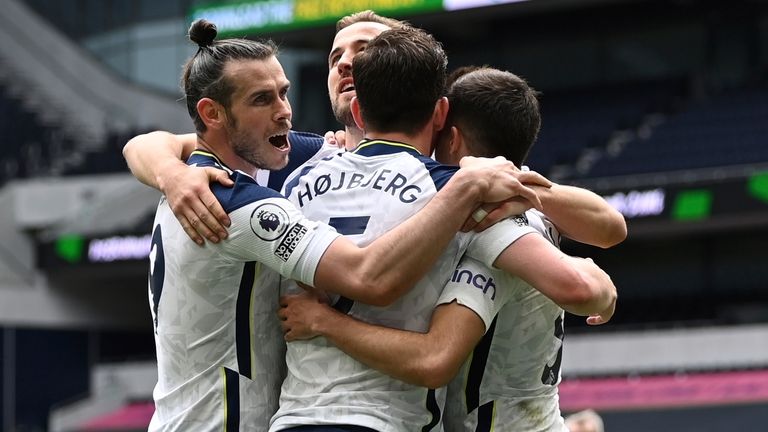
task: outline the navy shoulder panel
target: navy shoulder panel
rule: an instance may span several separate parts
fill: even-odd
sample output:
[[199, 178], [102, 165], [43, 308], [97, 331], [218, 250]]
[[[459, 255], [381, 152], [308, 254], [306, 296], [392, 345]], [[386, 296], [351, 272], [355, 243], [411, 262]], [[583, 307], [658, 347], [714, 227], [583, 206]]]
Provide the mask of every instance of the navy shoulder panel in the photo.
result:
[[230, 187], [225, 187], [216, 182], [210, 184], [212, 191], [223, 208], [226, 213], [230, 213], [250, 203], [267, 198], [277, 197], [283, 198], [278, 192], [264, 187], [257, 184], [255, 180], [249, 176], [237, 171], [232, 171], [222, 166], [213, 154], [202, 151], [194, 151], [187, 162], [190, 165], [195, 165], [199, 167], [214, 167], [228, 172], [230, 179], [234, 182], [234, 186]]
[[283, 184], [290, 173], [303, 164], [318, 152], [324, 143], [323, 137], [312, 133], [289, 131], [288, 137], [291, 147], [288, 164], [283, 168], [279, 170], [270, 172], [268, 183], [268, 188], [278, 191], [282, 189]]
[[230, 177], [234, 182], [234, 186], [230, 187], [223, 186], [216, 182], [210, 184], [214, 194], [224, 209], [228, 214], [240, 208], [253, 202], [268, 198], [283, 198], [283, 196], [276, 191], [259, 185], [250, 177], [239, 172], [234, 172]]
[[455, 166], [447, 165], [442, 164], [426, 156], [419, 155], [415, 157], [422, 162], [429, 172], [438, 192], [447, 183], [454, 174], [458, 171], [459, 167]]

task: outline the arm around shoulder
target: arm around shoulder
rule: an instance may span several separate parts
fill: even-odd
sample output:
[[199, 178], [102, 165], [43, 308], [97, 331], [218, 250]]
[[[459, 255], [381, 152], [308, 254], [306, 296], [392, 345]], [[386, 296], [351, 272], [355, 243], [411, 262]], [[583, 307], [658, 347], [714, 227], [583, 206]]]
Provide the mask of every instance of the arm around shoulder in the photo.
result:
[[131, 172], [141, 182], [162, 191], [164, 187], [164, 179], [163, 174], [167, 172], [168, 168], [185, 166], [183, 161], [189, 156], [196, 146], [196, 134], [177, 135], [162, 131], [155, 131], [136, 136], [129, 140], [123, 148], [123, 155]]
[[588, 190], [572, 186], [554, 184], [548, 190], [540, 189], [540, 193], [544, 208], [544, 213], [557, 227], [560, 232], [567, 237], [580, 242], [603, 248], [607, 248], [617, 245], [626, 239], [627, 233], [627, 227], [623, 215], [609, 204], [600, 196]]
[[133, 137], [124, 147], [123, 154], [132, 173], [139, 181], [164, 193], [167, 197], [172, 210], [188, 235], [197, 243], [202, 245], [205, 238], [215, 243], [228, 236], [226, 227], [230, 224], [229, 218], [211, 192], [209, 182], [216, 181], [229, 187], [233, 184], [225, 171], [212, 168], [191, 168], [183, 161], [195, 150], [196, 134], [175, 135], [161, 130]]
[[[431, 267], [472, 212], [482, 203], [503, 201], [519, 195], [541, 208], [541, 203], [533, 189], [522, 184], [519, 179], [519, 171], [512, 163], [500, 158], [490, 159], [466, 158], [468, 166], [463, 166], [422, 210], [362, 250], [339, 249], [343, 254], [336, 256], [332, 253], [326, 253], [317, 269], [315, 281], [320, 288], [372, 305], [385, 306], [395, 301], [411, 288]], [[541, 186], [548, 187], [550, 182], [533, 172], [528, 179], [532, 182], [538, 181]], [[336, 241], [331, 247], [344, 245], [343, 241]]]
[[564, 309], [574, 314], [585, 316], [601, 314], [614, 304], [617, 296], [616, 288], [609, 276], [590, 259], [571, 257], [563, 253], [537, 233], [531, 233], [520, 238], [504, 250], [494, 263], [494, 266], [508, 273], [519, 277], [531, 285]]

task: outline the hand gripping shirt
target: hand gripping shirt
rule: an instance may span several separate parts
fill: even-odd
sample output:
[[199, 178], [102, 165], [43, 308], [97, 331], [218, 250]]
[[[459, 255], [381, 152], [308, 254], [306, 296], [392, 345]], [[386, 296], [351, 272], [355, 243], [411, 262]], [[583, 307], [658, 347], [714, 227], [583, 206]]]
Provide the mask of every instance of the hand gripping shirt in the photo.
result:
[[201, 248], [189, 239], [171, 211], [166, 200], [161, 198], [154, 222], [150, 259], [149, 298], [153, 321], [158, 363], [158, 381], [153, 393], [156, 409], [149, 427], [149, 431], [213, 431], [266, 430], [269, 417], [276, 410], [278, 393], [284, 367], [284, 344], [277, 316], [279, 275], [312, 284], [316, 267], [323, 253], [339, 234], [329, 227], [307, 219], [288, 201], [276, 192], [258, 185], [250, 176], [227, 169], [210, 153], [195, 151], [189, 160], [189, 164], [219, 168], [228, 172], [235, 185], [229, 189], [213, 183], [212, 190], [232, 221], [228, 238], [218, 244], [207, 243]]
[[[486, 334], [448, 387], [444, 425], [446, 432], [473, 432], [486, 431], [567, 432], [560, 413], [557, 386], [560, 381], [563, 332], [563, 309], [521, 279], [485, 265], [470, 257], [465, 257], [457, 268], [439, 300], [439, 304], [457, 302], [475, 311], [485, 322]], [[554, 245], [559, 246], [559, 234], [553, 225], [537, 211], [529, 211], [524, 218]]]
[[[395, 227], [422, 208], [450, 178], [457, 168], [442, 165], [419, 154], [417, 150], [403, 143], [377, 140], [364, 142], [353, 152], [333, 154], [312, 166], [306, 165], [302, 175], [286, 183], [284, 193], [307, 217], [327, 223], [362, 247]], [[440, 430], [444, 390], [432, 390], [404, 383], [372, 369], [348, 356], [321, 337], [310, 340], [289, 343], [286, 360], [289, 371], [281, 391], [280, 407], [272, 422], [270, 430], [279, 430], [301, 425], [340, 424], [364, 426], [383, 432], [391, 431]], [[340, 298], [334, 306], [356, 318], [370, 323], [421, 332], [426, 331], [438, 298], [464, 251], [484, 263], [492, 263], [504, 249], [518, 238], [534, 231], [531, 227], [508, 224], [508, 230], [500, 230], [493, 236], [470, 233], [458, 233], [436, 264], [421, 281], [399, 300], [387, 307], [376, 307]], [[402, 259], [409, 260], [407, 253]]]

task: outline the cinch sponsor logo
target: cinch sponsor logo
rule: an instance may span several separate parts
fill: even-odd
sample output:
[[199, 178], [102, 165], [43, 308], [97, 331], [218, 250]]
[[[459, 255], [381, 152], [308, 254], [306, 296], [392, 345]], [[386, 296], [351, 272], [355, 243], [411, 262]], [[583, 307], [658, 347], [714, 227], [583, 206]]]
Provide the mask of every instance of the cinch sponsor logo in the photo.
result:
[[361, 188], [368, 188], [381, 191], [399, 199], [402, 203], [411, 203], [417, 200], [422, 190], [417, 186], [409, 183], [408, 178], [400, 173], [394, 173], [388, 169], [381, 169], [372, 173], [366, 178], [364, 174], [356, 172], [339, 172], [323, 174], [313, 180], [308, 179], [312, 184], [302, 182], [298, 188], [303, 189], [296, 192], [300, 208], [316, 197], [331, 191], [356, 189]]
[[488, 290], [492, 289], [491, 299], [495, 301], [496, 287], [493, 278], [479, 273], [475, 274], [469, 270], [463, 269], [456, 269], [453, 274], [450, 282], [459, 283], [465, 283], [473, 286], [483, 291], [484, 294], [488, 294]]
[[275, 251], [275, 255], [287, 262], [293, 252], [307, 231], [307, 228], [300, 224], [296, 224], [289, 230], [280, 243]]

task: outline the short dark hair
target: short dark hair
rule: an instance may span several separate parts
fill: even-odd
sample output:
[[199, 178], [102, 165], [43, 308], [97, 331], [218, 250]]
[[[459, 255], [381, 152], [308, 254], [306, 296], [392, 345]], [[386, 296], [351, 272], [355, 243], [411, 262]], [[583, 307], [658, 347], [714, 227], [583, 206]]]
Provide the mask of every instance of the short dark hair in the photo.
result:
[[469, 67], [458, 70], [451, 75], [453, 81], [447, 92], [450, 107], [445, 129], [455, 126], [459, 127], [467, 141], [467, 145], [472, 155], [490, 157], [503, 156], [519, 166], [523, 164], [538, 135], [541, 123], [538, 99], [538, 93], [522, 78], [509, 72], [487, 67]]
[[336, 33], [347, 27], [360, 22], [370, 22], [382, 24], [394, 29], [409, 25], [406, 21], [402, 21], [382, 16], [377, 14], [371, 10], [366, 10], [358, 12], [343, 17], [338, 20], [336, 24]]
[[181, 83], [184, 91], [188, 112], [193, 121], [198, 132], [205, 132], [206, 127], [199, 115], [196, 106], [199, 100], [203, 98], [213, 99], [229, 110], [232, 94], [236, 88], [222, 72], [229, 61], [245, 60], [263, 60], [277, 55], [277, 46], [270, 40], [260, 41], [241, 39], [227, 39], [214, 41], [217, 34], [216, 26], [207, 20], [201, 19], [193, 22], [189, 30], [189, 38], [199, 46], [198, 50], [184, 65]]
[[440, 43], [424, 31], [411, 27], [400, 28], [384, 31], [369, 42], [365, 50], [354, 58], [352, 67], [355, 87], [363, 118], [369, 128], [379, 132], [393, 132], [414, 133], [424, 126], [431, 117], [436, 103], [442, 95], [446, 79], [447, 58]]

